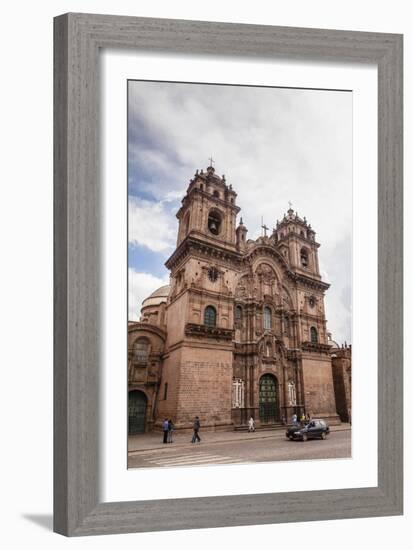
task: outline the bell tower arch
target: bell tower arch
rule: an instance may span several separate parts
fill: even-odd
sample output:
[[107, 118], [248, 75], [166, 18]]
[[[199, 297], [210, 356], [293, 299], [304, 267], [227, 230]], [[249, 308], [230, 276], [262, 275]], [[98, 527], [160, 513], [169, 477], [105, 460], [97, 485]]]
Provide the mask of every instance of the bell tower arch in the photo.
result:
[[319, 243], [315, 240], [315, 232], [305, 218], [301, 218], [291, 207], [289, 209], [281, 221], [277, 221], [276, 228], [274, 234], [279, 249], [295, 271], [314, 278], [321, 279], [319, 267], [318, 254]]
[[201, 237], [210, 242], [218, 243], [236, 248], [236, 216], [240, 209], [236, 204], [237, 195], [231, 185], [227, 185], [225, 175], [219, 176], [215, 173], [215, 168], [211, 165], [205, 170], [197, 170], [194, 176], [190, 181], [187, 191], [177, 215], [179, 224], [177, 247], [190, 235]]

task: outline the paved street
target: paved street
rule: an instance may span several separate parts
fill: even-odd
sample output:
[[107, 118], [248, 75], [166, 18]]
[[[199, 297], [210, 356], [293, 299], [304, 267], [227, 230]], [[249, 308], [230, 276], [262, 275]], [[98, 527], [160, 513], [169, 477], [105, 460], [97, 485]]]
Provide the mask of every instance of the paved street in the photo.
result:
[[[285, 438], [284, 431], [265, 432], [250, 434], [225, 433], [217, 434], [201, 433], [202, 443], [190, 444], [190, 434], [180, 434], [172, 444], [162, 445], [159, 441], [161, 435], [155, 433], [149, 436], [135, 436], [129, 452], [128, 463], [129, 468], [144, 468], [226, 464], [252, 463], [274, 461], [319, 459], [328, 458], [342, 458], [351, 456], [351, 430], [344, 426], [333, 428], [326, 441], [318, 440], [310, 440], [306, 442], [290, 441]], [[143, 439], [139, 449], [139, 437]]]

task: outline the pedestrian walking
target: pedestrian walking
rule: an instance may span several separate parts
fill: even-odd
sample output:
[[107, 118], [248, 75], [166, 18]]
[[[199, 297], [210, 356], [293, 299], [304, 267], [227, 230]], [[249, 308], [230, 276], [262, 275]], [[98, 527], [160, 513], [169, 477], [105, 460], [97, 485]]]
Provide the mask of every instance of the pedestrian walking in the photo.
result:
[[298, 423], [297, 413], [296, 415], [295, 412], [292, 416], [292, 423], [293, 425], [297, 425]]
[[253, 417], [251, 416], [248, 422], [248, 432], [255, 432], [255, 422]]
[[306, 417], [304, 413], [305, 412], [303, 412], [300, 419], [301, 424], [304, 425], [306, 422]]
[[195, 419], [193, 428], [194, 430], [192, 439], [191, 443], [196, 443], [196, 441], [201, 442], [201, 438], [199, 436], [199, 432], [201, 425], [200, 426], [200, 421], [198, 416], [196, 416]]
[[167, 439], [168, 443], [172, 443], [173, 441], [172, 436], [174, 427], [173, 423], [171, 419], [169, 419], [168, 422], [168, 435]]
[[166, 444], [167, 444], [168, 440], [168, 436], [169, 424], [168, 419], [164, 419], [162, 426], [163, 432], [163, 443]]

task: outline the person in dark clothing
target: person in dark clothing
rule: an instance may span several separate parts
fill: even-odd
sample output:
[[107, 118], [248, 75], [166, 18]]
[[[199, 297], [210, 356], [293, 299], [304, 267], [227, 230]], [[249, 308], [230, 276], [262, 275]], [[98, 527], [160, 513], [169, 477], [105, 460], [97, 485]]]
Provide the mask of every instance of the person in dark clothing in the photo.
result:
[[173, 428], [174, 428], [173, 423], [171, 419], [169, 419], [168, 422], [168, 437], [167, 439], [168, 443], [172, 443], [173, 442], [172, 438]]
[[163, 442], [165, 445], [168, 441], [168, 437], [169, 425], [168, 419], [165, 419], [163, 422], [162, 426], [163, 430]]
[[194, 424], [194, 428], [193, 426], [194, 431], [192, 439], [192, 443], [195, 443], [196, 441], [201, 442], [201, 438], [199, 437], [200, 423], [199, 418], [197, 415], [195, 418]]

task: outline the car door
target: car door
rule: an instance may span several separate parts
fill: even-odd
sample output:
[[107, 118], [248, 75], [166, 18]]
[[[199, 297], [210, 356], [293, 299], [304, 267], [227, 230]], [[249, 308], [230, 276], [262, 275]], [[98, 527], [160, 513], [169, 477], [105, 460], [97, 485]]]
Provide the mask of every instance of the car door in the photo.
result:
[[323, 427], [321, 423], [317, 421], [318, 422], [315, 422], [314, 432], [314, 437], [320, 437], [323, 430]]
[[307, 434], [309, 438], [317, 437], [316, 436], [316, 429], [317, 431], [316, 423], [313, 421], [311, 421], [308, 425], [307, 430]]
[[328, 431], [329, 431], [326, 424], [325, 425], [324, 421], [321, 421], [319, 422], [320, 426], [320, 430], [319, 435], [321, 436], [324, 432], [327, 436]]

